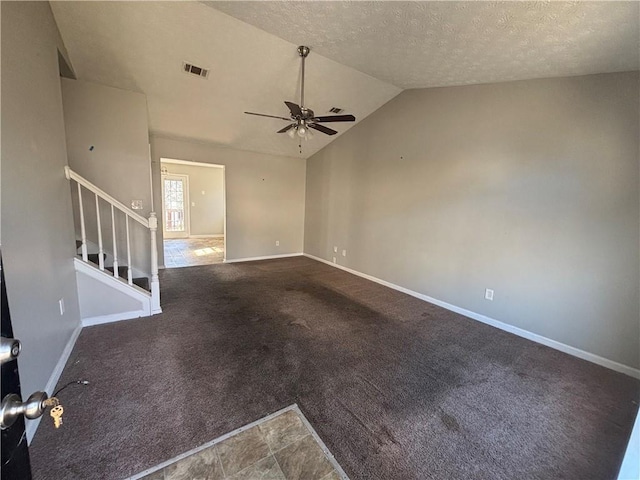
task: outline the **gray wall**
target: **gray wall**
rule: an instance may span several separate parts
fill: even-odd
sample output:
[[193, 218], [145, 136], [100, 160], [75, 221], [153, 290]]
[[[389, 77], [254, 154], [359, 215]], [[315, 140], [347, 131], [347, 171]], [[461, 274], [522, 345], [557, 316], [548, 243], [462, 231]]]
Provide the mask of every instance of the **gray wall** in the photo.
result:
[[143, 200], [143, 209], [137, 212], [146, 217], [151, 211], [151, 189], [148, 126], [146, 98], [144, 94], [119, 89], [93, 83], [62, 78], [62, 87], [67, 146], [70, 167], [78, 173], [130, 208], [132, 199]]
[[[80, 325], [80, 319], [73, 259], [75, 251], [69, 183], [65, 178], [63, 168], [67, 162], [57, 48], [63, 48], [48, 2], [1, 2], [2, 78], [2, 144], [1, 148], [2, 248], [9, 302], [15, 336], [24, 343], [19, 363], [24, 398], [34, 391], [44, 389], [73, 332]], [[58, 301], [63, 297], [67, 312], [60, 316]]]
[[[153, 163], [155, 204], [161, 206], [160, 173], [160, 159], [164, 158], [225, 165], [226, 208], [227, 218], [226, 259], [232, 259], [302, 252], [304, 223], [305, 175], [305, 161], [300, 159], [262, 154], [232, 149], [209, 144], [152, 136], [151, 142]], [[275, 247], [276, 239], [281, 243]], [[159, 254], [163, 250], [160, 243]]]
[[[151, 178], [146, 98], [144, 94], [119, 89], [93, 83], [62, 78], [62, 89], [69, 167], [129, 208], [132, 200], [143, 200], [143, 209], [135, 211], [147, 219], [151, 210]], [[133, 266], [148, 276], [150, 271], [149, 231], [135, 222], [130, 222], [132, 259]], [[83, 195], [86, 224], [87, 238], [97, 245], [98, 239], [94, 198], [92, 194]], [[120, 265], [126, 265], [126, 240], [124, 215], [116, 211], [116, 239]], [[109, 254], [113, 253], [110, 212], [107, 203], [101, 203], [101, 220], [104, 248]], [[80, 238], [79, 210], [76, 205], [74, 209], [76, 217], [76, 237]], [[74, 205], [78, 204], [75, 189], [73, 193]]]
[[167, 168], [168, 173], [189, 175], [190, 229], [190, 235], [224, 235], [224, 169], [162, 162], [162, 166]]
[[[305, 252], [331, 261], [333, 245], [347, 250], [347, 257], [337, 256], [339, 264], [632, 367], [639, 367], [639, 119], [639, 72], [633, 72], [483, 85], [405, 91], [312, 158], [307, 162]], [[496, 290], [494, 302], [484, 300], [485, 287]]]

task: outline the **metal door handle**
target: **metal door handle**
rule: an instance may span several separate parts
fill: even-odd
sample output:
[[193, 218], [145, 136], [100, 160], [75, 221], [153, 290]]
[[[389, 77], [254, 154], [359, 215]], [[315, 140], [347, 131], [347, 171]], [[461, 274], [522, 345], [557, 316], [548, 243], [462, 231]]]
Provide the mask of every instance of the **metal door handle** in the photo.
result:
[[46, 407], [44, 402], [48, 397], [46, 392], [39, 391], [34, 393], [28, 398], [26, 402], [22, 402], [21, 398], [16, 394], [9, 394], [4, 397], [0, 409], [0, 429], [5, 429], [10, 427], [22, 413], [28, 419], [35, 419], [40, 417], [44, 412]]
[[21, 342], [17, 339], [2, 337], [0, 337], [0, 364], [4, 364], [17, 358], [21, 350]]

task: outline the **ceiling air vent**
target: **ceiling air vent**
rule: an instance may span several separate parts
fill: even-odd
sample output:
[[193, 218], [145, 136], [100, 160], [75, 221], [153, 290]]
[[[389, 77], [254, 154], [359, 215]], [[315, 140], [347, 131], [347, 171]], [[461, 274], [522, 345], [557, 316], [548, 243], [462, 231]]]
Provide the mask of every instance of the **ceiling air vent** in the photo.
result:
[[184, 62], [183, 65], [183, 70], [185, 73], [189, 73], [200, 77], [207, 78], [208, 78], [209, 70], [201, 67], [196, 66], [192, 64]]
[[328, 111], [332, 112], [330, 113], [339, 114], [345, 110], [337, 107], [333, 107]]

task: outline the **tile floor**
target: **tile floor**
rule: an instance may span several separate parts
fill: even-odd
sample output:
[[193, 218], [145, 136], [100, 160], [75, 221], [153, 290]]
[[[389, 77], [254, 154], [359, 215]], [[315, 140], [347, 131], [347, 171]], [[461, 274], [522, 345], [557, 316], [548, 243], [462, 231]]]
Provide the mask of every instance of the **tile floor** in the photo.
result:
[[197, 238], [175, 239], [164, 239], [164, 262], [165, 268], [172, 268], [222, 263], [224, 259], [224, 237], [215, 238]]
[[162, 464], [150, 473], [146, 471], [141, 475], [134, 476], [129, 480], [191, 480], [195, 479], [218, 480], [255, 480], [259, 479], [282, 480], [349, 480], [321, 442], [300, 411], [295, 405], [222, 437], [171, 463]]

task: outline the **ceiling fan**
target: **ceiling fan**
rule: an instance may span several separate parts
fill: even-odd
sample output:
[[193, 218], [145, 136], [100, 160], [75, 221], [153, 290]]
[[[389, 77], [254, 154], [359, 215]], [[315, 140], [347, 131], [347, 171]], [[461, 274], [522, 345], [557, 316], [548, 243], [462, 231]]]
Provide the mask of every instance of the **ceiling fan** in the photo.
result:
[[301, 92], [300, 105], [286, 101], [284, 102], [290, 111], [290, 118], [250, 112], [243, 112], [246, 114], [281, 119], [291, 123], [276, 133], [287, 133], [293, 138], [297, 135], [302, 138], [311, 139], [311, 133], [309, 129], [313, 129], [328, 135], [334, 135], [338, 132], [321, 124], [328, 122], [353, 122], [357, 119], [352, 115], [340, 115], [322, 116], [316, 117], [312, 109], [308, 109], [304, 105], [305, 60], [310, 51], [309, 47], [303, 46], [299, 46], [297, 50], [301, 58], [302, 71]]

